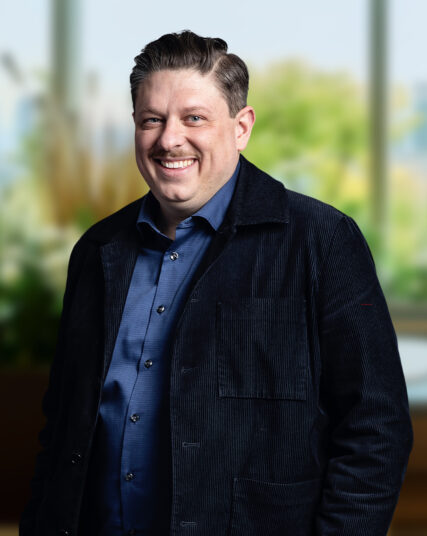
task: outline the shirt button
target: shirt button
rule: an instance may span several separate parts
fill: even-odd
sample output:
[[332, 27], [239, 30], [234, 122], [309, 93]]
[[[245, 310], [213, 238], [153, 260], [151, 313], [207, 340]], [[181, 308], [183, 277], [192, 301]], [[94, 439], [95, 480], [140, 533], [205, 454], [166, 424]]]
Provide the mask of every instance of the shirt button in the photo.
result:
[[179, 256], [180, 255], [176, 252], [172, 252], [170, 256], [170, 259], [173, 261], [177, 260]]
[[71, 463], [75, 465], [76, 464], [80, 463], [82, 459], [82, 455], [78, 452], [74, 452], [72, 455], [71, 459]]
[[134, 479], [135, 475], [132, 473], [127, 473], [125, 477], [126, 482], [127, 481], [130, 481]]
[[144, 364], [144, 365], [146, 368], [150, 368], [153, 364], [153, 362], [150, 358], [149, 360], [146, 360]]
[[137, 414], [133, 414], [130, 418], [130, 420], [134, 423], [136, 423], [138, 420], [139, 422], [140, 416]]
[[165, 307], [164, 305], [160, 305], [157, 309], [157, 313], [161, 314], [162, 313], [165, 311]]

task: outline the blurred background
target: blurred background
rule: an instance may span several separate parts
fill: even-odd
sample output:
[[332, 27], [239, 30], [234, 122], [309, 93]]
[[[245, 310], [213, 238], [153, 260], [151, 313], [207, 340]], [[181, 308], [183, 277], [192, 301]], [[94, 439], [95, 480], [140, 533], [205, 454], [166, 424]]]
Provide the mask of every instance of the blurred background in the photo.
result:
[[73, 244], [90, 224], [147, 192], [134, 162], [132, 110], [128, 81], [134, 58], [146, 43], [167, 32], [188, 29], [205, 36], [222, 37], [249, 65], [251, 77], [249, 101], [255, 108], [258, 120], [245, 156], [289, 187], [334, 205], [356, 219], [370, 244], [397, 332], [415, 429], [415, 446], [391, 531], [392, 536], [427, 535], [427, 269], [427, 63], [426, 0], [299, 0], [230, 2], [218, 0], [210, 5], [193, 0], [170, 3], [102, 0], [35, 0], [23, 3], [1, 0], [0, 51], [0, 398], [2, 405], [0, 454], [0, 535], [17, 535], [16, 522], [29, 495], [29, 483], [37, 450], [37, 434], [43, 423], [40, 407], [54, 348], [69, 255]]

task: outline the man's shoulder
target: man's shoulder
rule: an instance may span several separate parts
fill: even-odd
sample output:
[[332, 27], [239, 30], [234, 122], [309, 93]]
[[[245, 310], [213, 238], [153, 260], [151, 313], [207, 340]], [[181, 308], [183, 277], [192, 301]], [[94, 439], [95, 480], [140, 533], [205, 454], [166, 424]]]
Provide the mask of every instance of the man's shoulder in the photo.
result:
[[126, 206], [99, 221], [86, 230], [74, 246], [71, 254], [69, 266], [81, 266], [85, 259], [98, 255], [99, 248], [108, 243], [122, 238], [136, 230], [136, 222], [142, 198], [139, 198]]
[[259, 188], [259, 194], [258, 198], [260, 203], [270, 206], [272, 202], [284, 206], [284, 210], [285, 216], [288, 222], [294, 222], [301, 226], [319, 226], [320, 230], [326, 227], [334, 227], [344, 218], [349, 218], [345, 214], [333, 206], [323, 201], [305, 194], [290, 189], [281, 182], [249, 162], [247, 160], [245, 168], [250, 174], [251, 179], [255, 179], [254, 184], [255, 188]]
[[135, 227], [139, 210], [141, 205], [141, 197], [122, 208], [92, 225], [82, 236], [79, 242], [88, 242], [100, 245], [113, 241], [118, 234]]
[[352, 226], [354, 222], [350, 217], [333, 206], [318, 199], [286, 188], [289, 211], [289, 223], [292, 235], [296, 237], [303, 247], [306, 247], [312, 251], [323, 257], [327, 254], [334, 239], [338, 235], [337, 230], [343, 226], [346, 228]]
[[286, 188], [290, 215], [297, 220], [305, 223], [328, 224], [334, 226], [343, 218], [347, 217], [344, 213], [335, 207], [323, 201], [305, 194], [300, 193], [290, 189]]

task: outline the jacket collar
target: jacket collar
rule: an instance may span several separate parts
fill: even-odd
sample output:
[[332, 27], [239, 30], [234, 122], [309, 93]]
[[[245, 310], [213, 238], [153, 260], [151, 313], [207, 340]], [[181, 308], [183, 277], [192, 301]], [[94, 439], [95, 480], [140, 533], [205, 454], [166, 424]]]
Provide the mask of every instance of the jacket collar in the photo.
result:
[[254, 225], [266, 223], [287, 223], [289, 219], [288, 195], [286, 189], [282, 184], [265, 173], [252, 164], [241, 155], [240, 158], [240, 171], [237, 186], [227, 214], [224, 222], [224, 226], [241, 226]]

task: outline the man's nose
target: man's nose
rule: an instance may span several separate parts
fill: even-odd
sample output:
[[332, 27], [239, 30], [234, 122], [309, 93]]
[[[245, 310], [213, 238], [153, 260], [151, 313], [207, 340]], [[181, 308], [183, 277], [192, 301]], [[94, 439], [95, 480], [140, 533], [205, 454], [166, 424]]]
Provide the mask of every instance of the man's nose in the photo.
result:
[[165, 122], [161, 133], [158, 139], [158, 144], [163, 150], [168, 151], [172, 150], [173, 148], [181, 146], [185, 142], [184, 130], [184, 126], [177, 120], [168, 119]]

